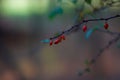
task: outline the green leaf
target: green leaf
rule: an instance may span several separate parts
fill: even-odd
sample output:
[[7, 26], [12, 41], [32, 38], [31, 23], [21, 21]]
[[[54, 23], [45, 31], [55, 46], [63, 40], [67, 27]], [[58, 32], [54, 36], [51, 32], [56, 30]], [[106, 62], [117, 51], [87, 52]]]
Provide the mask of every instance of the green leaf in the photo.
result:
[[86, 3], [91, 4], [92, 0], [85, 0]]
[[98, 29], [99, 29], [104, 26], [104, 24], [100, 24], [90, 29], [86, 32], [85, 38], [88, 39], [92, 34], [94, 32]]
[[86, 34], [85, 37], [87, 39], [90, 37], [93, 32], [93, 29], [89, 29]]
[[56, 36], [57, 36], [61, 34], [61, 32], [57, 32], [53, 35]]
[[89, 62], [87, 58], [85, 61], [85, 65], [89, 65]]
[[76, 4], [78, 0], [72, 0], [73, 3]]
[[49, 18], [52, 19], [56, 16], [56, 13], [52, 12], [49, 14]]
[[51, 41], [48, 39], [44, 39], [46, 40], [41, 40], [42, 43], [49, 43]]
[[57, 8], [53, 9], [49, 15], [49, 18], [52, 19], [58, 15], [58, 14], [62, 14], [63, 13], [63, 9], [60, 7], [55, 7]]

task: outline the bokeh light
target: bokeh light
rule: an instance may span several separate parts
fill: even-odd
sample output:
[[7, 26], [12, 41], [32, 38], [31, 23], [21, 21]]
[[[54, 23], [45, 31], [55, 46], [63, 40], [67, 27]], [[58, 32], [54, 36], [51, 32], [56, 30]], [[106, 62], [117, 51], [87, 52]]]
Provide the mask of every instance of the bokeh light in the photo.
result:
[[20, 15], [24, 16], [28, 16], [33, 13], [42, 14], [46, 13], [46, 12], [48, 9], [49, 5], [47, 4], [49, 4], [49, 0], [3, 0], [2, 3], [2, 13], [5, 15], [12, 15], [13, 16], [18, 15], [16, 16]]
[[7, 15], [24, 15], [28, 14], [29, 10], [28, 12], [29, 8], [28, 10], [29, 7], [28, 0], [5, 0], [1, 3], [3, 4], [2, 9], [4, 14]]

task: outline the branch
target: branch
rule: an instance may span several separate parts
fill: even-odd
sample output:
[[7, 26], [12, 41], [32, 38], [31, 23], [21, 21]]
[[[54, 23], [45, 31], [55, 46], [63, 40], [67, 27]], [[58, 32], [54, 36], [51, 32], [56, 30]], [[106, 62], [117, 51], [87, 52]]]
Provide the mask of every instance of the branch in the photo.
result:
[[[59, 44], [57, 43], [61, 42], [61, 39], [58, 38], [61, 38], [61, 35], [63, 40], [65, 40], [65, 36], [62, 35], [66, 35], [69, 33], [75, 32], [79, 30], [83, 30], [83, 26], [81, 29], [81, 25], [85, 23], [99, 21], [105, 21], [105, 23], [109, 20], [116, 18], [119, 18], [120, 16], [120, 15], [114, 15], [116, 16], [112, 16], [107, 18], [100, 18], [92, 19], [84, 20], [77, 24], [72, 26], [72, 27], [67, 30], [66, 30], [62, 32], [58, 35], [50, 38], [46, 40], [48, 41], [47, 42], [51, 43], [49, 44], [52, 45], [54, 40], [55, 40], [54, 44]], [[99, 51], [97, 55], [92, 59], [89, 61], [87, 61], [87, 68], [86, 68], [81, 72], [79, 72], [79, 76], [80, 76], [87, 72], [90, 72], [90, 66], [96, 62], [98, 58], [102, 55], [104, 51], [108, 49], [112, 44], [117, 42], [120, 38], [120, 32], [113, 32], [109, 30], [104, 30], [99, 28], [99, 30], [97, 27], [96, 31], [105, 33], [111, 35], [116, 35], [116, 37], [108, 42], [108, 43], [105, 47], [100, 50]], [[56, 40], [59, 40], [59, 42], [56, 42]], [[53, 42], [48, 42], [51, 41]], [[108, 24], [107, 25], [108, 27]]]
[[96, 62], [99, 57], [103, 54], [103, 52], [109, 48], [110, 48], [111, 45], [117, 42], [120, 38], [120, 34], [118, 34], [117, 37], [116, 37], [108, 42], [108, 43], [105, 47], [100, 50], [99, 51], [97, 55], [92, 59], [88, 62], [87, 67], [88, 68], [86, 68], [82, 71], [79, 72], [78, 75], [81, 76], [85, 73], [88, 72], [90, 72], [90, 68], [89, 67]]
[[[71, 32], [77, 29], [77, 30], [82, 28], [78, 26], [80, 26], [85, 23], [89, 22], [98, 21], [108, 21], [108, 20], [120, 17], [120, 15], [116, 15], [111, 17], [106, 18], [92, 19], [84, 20], [77, 24], [72, 26], [72, 27], [67, 30], [64, 31], [58, 35], [50, 38], [48, 39], [53, 40], [61, 36], [62, 35], [66, 35], [66, 34]], [[109, 34], [116, 34], [116, 33], [109, 31], [105, 31], [99, 30], [97, 31], [107, 32]]]

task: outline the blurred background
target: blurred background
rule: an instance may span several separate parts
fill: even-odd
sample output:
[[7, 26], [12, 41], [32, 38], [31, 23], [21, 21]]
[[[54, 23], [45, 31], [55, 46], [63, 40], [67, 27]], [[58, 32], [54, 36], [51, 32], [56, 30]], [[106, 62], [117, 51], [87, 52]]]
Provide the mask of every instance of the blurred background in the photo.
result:
[[[0, 0], [0, 80], [120, 80], [120, 48], [117, 47], [117, 43], [113, 44], [109, 49], [107, 49], [92, 67], [91, 73], [87, 73], [80, 77], [78, 74], [79, 71], [84, 69], [87, 66], [83, 63], [85, 59], [91, 59], [95, 56], [96, 56], [100, 49], [104, 47], [108, 42], [109, 41], [115, 37], [107, 34], [99, 33], [101, 32], [96, 32], [92, 34], [90, 38], [86, 40], [85, 38], [85, 34], [81, 31], [79, 31], [70, 35], [66, 36], [66, 40], [61, 43], [57, 45], [49, 46], [49, 44], [47, 44], [41, 43], [41, 40], [48, 38], [54, 35], [55, 33], [63, 31], [68, 29], [73, 25], [83, 19], [78, 17], [80, 16], [79, 15], [86, 18], [86, 19], [93, 18], [87, 14], [92, 13], [96, 18], [107, 17], [113, 16], [117, 14], [120, 14], [120, 5], [119, 7], [117, 2], [117, 7], [111, 7], [107, 9], [101, 10], [99, 11], [99, 10], [102, 6], [104, 5], [100, 2], [108, 3], [113, 0], [92, 0], [92, 3], [91, 3], [93, 7], [86, 3], [84, 10], [82, 4], [84, 4], [84, 0], [78, 0], [78, 2], [74, 3], [70, 2], [76, 0]], [[109, 21], [110, 28], [109, 29], [115, 32], [120, 32], [120, 26], [119, 28], [120, 22], [120, 18], [116, 18]], [[49, 18], [49, 15], [54, 8], [59, 7], [57, 6], [62, 7], [63, 11], [63, 13], [57, 15], [52, 19]], [[98, 24], [97, 22], [93, 23], [91, 22], [87, 24], [89, 26], [93, 26]], [[94, 10], [96, 11], [98, 9], [98, 12], [94, 12]], [[118, 44], [120, 44], [120, 41], [118, 41]], [[116, 1], [118, 0], [114, 0], [112, 1]], [[100, 23], [101, 24], [104, 22]]]

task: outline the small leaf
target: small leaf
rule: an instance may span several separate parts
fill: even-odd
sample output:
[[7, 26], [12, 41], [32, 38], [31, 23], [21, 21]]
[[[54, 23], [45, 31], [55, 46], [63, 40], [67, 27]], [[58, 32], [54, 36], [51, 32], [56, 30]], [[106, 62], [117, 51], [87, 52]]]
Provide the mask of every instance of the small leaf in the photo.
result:
[[55, 15], [62, 14], [63, 13], [63, 9], [60, 7], [58, 7], [51, 11], [50, 15], [49, 13], [49, 18], [52, 19], [55, 17], [57, 16]]
[[60, 14], [64, 13], [63, 12], [63, 9], [61, 7], [57, 7], [55, 10], [55, 13]]
[[60, 35], [60, 32], [58, 32], [53, 35], [56, 36]]
[[84, 0], [87, 2], [85, 3], [91, 4], [92, 0]]
[[93, 33], [93, 29], [89, 29], [86, 33], [86, 34], [85, 38], [88, 39], [91, 35]]
[[89, 29], [86, 33], [85, 38], [88, 39], [90, 37], [92, 33], [96, 31], [98, 29], [104, 26], [105, 25], [100, 23], [99, 25], [94, 27], [95, 28]]
[[76, 4], [78, 0], [72, 0], [73, 3]]
[[87, 67], [90, 63], [87, 58], [85, 61], [85, 65], [87, 65]]
[[48, 39], [44, 39], [46, 40], [41, 40], [42, 43], [49, 43], [51, 41]]
[[52, 19], [56, 16], [56, 13], [52, 12], [49, 14], [49, 18]]

